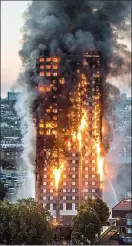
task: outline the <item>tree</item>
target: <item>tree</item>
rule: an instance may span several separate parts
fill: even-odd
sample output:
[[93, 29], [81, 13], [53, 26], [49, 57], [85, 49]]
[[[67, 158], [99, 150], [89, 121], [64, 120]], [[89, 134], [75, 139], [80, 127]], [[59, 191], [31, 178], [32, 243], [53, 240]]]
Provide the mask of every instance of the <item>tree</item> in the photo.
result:
[[17, 204], [13, 204], [8, 201], [2, 201], [0, 205], [1, 205], [0, 222], [0, 243], [3, 244], [26, 244], [24, 245], [31, 244], [36, 245], [49, 244], [53, 237], [52, 229], [48, 221], [48, 219], [49, 213], [36, 202], [32, 199], [23, 199], [18, 201], [17, 200]]
[[86, 205], [85, 204], [91, 207], [97, 214], [101, 224], [101, 226], [105, 225], [110, 215], [109, 207], [107, 205], [101, 198], [96, 197], [95, 200], [94, 200], [90, 198], [88, 198], [88, 199], [85, 203], [84, 205], [81, 205], [82, 207]]
[[4, 187], [4, 183], [0, 181], [0, 200], [3, 200], [6, 196], [7, 188]]
[[78, 213], [73, 219], [73, 225], [72, 240], [73, 244], [83, 243], [84, 244], [89, 244], [89, 243], [94, 241], [96, 237], [96, 234], [98, 234], [100, 230], [101, 226], [100, 221], [96, 213], [91, 207], [86, 204], [82, 204], [84, 205], [79, 207], [81, 208], [78, 209]]
[[11, 244], [11, 239], [10, 241], [11, 235], [10, 224], [12, 213], [11, 215], [12, 205], [9, 201], [5, 200], [4, 201], [0, 201], [0, 244]]

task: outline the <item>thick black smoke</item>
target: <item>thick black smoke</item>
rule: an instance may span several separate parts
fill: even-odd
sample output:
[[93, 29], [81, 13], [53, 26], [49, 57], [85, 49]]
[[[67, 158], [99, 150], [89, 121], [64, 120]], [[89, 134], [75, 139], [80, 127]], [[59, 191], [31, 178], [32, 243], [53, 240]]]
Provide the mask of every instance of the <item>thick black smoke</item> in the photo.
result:
[[[101, 52], [102, 65], [101, 68], [101, 74], [103, 78], [102, 83], [103, 87], [103, 110], [104, 118], [108, 118], [112, 112], [113, 102], [119, 98], [119, 90], [106, 81], [107, 76], [111, 77], [123, 74], [130, 73], [130, 54], [126, 46], [118, 42], [118, 32], [120, 28], [123, 32], [125, 29], [125, 21], [130, 13], [131, 5], [131, 1], [99, 1], [77, 0], [66, 0], [64, 1], [33, 1], [29, 6], [25, 15], [25, 22], [23, 30], [23, 42], [22, 47], [19, 53], [24, 65], [24, 69], [22, 74], [20, 74], [19, 82], [28, 98], [27, 103], [21, 104], [21, 111], [26, 112], [22, 117], [26, 117], [27, 111], [28, 109], [30, 114], [30, 108], [33, 101], [32, 94], [34, 98], [37, 97], [37, 93], [35, 96], [35, 88], [37, 84], [37, 78], [35, 75], [35, 69], [36, 59], [39, 55], [40, 50], [48, 49], [50, 55], [54, 55], [67, 58], [69, 54], [78, 55], [84, 52], [96, 50]], [[106, 143], [106, 148], [108, 148], [110, 144]]]
[[125, 73], [130, 71], [130, 56], [125, 46], [120, 44], [118, 44], [116, 30], [122, 26], [125, 28], [123, 24], [129, 13], [130, 9], [130, 1], [86, 1], [76, 0], [71, 1], [68, 0], [64, 1], [33, 1], [27, 11], [23, 37], [23, 46], [20, 52], [20, 56], [24, 60], [28, 59], [33, 51], [38, 49], [40, 44], [47, 45], [50, 49], [50, 53], [56, 55], [60, 55], [60, 53], [67, 53], [74, 52], [78, 53], [87, 51], [88, 50], [96, 50], [101, 51], [103, 60], [105, 74], [109, 73], [116, 75], [119, 73]]

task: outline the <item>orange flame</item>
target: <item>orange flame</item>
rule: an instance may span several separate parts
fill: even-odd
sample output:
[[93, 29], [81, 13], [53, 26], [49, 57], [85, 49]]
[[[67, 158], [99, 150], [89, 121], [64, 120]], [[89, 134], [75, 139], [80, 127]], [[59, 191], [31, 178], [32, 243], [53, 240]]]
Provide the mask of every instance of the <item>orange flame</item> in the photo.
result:
[[72, 140], [75, 141], [76, 139], [76, 132], [73, 132], [72, 135]]
[[79, 144], [79, 150], [81, 150], [82, 146], [82, 135], [87, 126], [87, 121], [86, 123], [87, 114], [85, 110], [83, 113], [83, 114], [79, 128], [78, 135], [77, 133], [77, 137]]
[[63, 164], [61, 164], [60, 167], [56, 168], [53, 169], [53, 173], [54, 177], [56, 190], [58, 190], [59, 185], [61, 176], [63, 169]]
[[58, 223], [56, 218], [54, 218], [52, 224], [54, 226], [56, 226], [60, 223]]
[[40, 86], [39, 89], [40, 92], [45, 92], [45, 87], [44, 86]]
[[68, 150], [71, 150], [71, 142], [69, 140], [67, 144], [68, 146]]

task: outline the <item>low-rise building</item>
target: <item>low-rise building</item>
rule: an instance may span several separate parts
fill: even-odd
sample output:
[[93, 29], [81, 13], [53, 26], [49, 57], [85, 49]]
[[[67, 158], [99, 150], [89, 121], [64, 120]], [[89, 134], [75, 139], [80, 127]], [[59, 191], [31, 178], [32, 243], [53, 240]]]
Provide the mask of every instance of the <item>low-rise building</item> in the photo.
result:
[[132, 211], [130, 214], [129, 212], [126, 216], [126, 234], [127, 242], [128, 240], [131, 244], [132, 242]]
[[118, 226], [120, 230], [120, 238], [124, 240], [125, 243], [132, 243], [132, 199], [131, 197], [129, 198], [125, 198], [115, 206], [112, 209], [112, 218], [116, 219], [116, 226]]

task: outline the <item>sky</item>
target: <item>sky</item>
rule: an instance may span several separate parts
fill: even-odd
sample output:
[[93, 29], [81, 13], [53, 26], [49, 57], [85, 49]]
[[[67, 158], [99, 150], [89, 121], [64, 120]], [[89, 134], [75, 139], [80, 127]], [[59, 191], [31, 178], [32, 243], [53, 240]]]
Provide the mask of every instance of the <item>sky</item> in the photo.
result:
[[1, 95], [2, 97], [6, 97], [7, 91], [9, 91], [12, 85], [16, 80], [20, 71], [21, 67], [21, 63], [20, 59], [18, 55], [18, 51], [20, 48], [20, 42], [22, 35], [20, 31], [20, 30], [23, 26], [23, 21], [22, 16], [24, 11], [25, 11], [29, 1], [1, 1]]
[[[20, 59], [18, 55], [18, 52], [21, 46], [20, 43], [22, 35], [21, 33], [21, 29], [23, 26], [23, 21], [22, 17], [23, 13], [26, 9], [27, 6], [30, 1], [1, 1], [1, 95], [2, 97], [6, 97], [7, 93], [7, 91], [9, 91], [16, 80], [18, 76], [21, 69], [21, 63]], [[126, 88], [128, 78], [125, 78], [122, 83], [121, 92], [125, 92], [130, 95], [131, 91], [130, 88]], [[115, 81], [111, 83], [115, 83], [118, 87], [118, 80], [113, 80]], [[129, 41], [129, 44], [127, 39], [127, 41], [127, 45], [131, 46]]]

